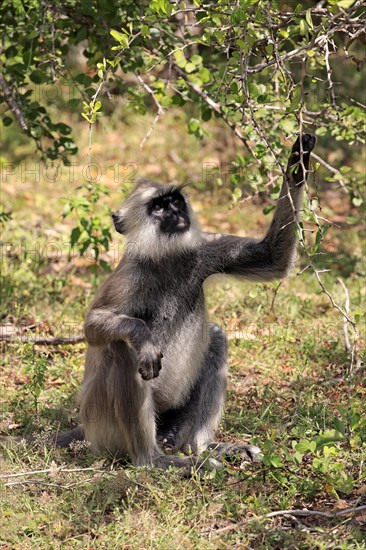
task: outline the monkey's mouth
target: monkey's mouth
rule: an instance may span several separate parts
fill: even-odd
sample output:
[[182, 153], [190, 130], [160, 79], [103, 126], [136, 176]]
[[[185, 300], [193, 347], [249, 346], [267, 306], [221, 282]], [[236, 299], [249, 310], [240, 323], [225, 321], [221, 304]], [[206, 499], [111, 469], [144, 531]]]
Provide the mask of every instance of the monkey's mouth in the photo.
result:
[[179, 218], [173, 219], [175, 218], [170, 218], [164, 221], [161, 225], [161, 230], [165, 233], [172, 235], [175, 233], [183, 233], [189, 230], [190, 226], [190, 220], [183, 217], [179, 216]]
[[182, 219], [180, 220], [179, 220], [175, 227], [176, 230], [179, 231], [184, 231], [190, 228], [190, 222], [187, 220]]

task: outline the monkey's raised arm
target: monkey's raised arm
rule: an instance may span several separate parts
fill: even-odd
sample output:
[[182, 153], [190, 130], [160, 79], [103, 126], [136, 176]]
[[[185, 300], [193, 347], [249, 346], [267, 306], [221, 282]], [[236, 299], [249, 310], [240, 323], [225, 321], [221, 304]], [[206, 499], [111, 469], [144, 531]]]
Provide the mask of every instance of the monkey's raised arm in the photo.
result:
[[209, 274], [224, 273], [241, 276], [251, 279], [265, 281], [284, 277], [291, 266], [296, 246], [296, 236], [294, 228], [294, 224], [298, 218], [303, 192], [303, 185], [307, 177], [311, 152], [315, 144], [315, 136], [303, 133], [301, 145], [299, 137], [293, 146], [284, 180], [272, 222], [266, 236], [261, 240], [224, 235], [206, 234], [203, 248], [210, 270]]

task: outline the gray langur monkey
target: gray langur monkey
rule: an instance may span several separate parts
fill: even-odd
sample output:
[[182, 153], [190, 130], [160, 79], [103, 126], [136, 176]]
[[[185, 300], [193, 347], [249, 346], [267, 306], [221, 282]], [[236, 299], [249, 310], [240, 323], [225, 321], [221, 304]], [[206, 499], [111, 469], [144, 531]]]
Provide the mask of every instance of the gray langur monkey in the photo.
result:
[[[213, 449], [217, 456], [236, 454], [257, 461], [260, 450], [254, 446], [215, 443], [214, 435], [222, 415], [227, 379], [227, 343], [223, 330], [208, 321], [203, 288], [206, 279], [215, 274], [226, 274], [258, 281], [268, 281], [286, 276], [293, 262], [296, 244], [294, 224], [298, 218], [311, 152], [315, 144], [315, 136], [304, 134], [293, 146], [279, 199], [272, 222], [264, 238], [257, 239], [202, 232], [198, 226], [182, 186], [164, 185], [144, 179], [140, 180], [120, 210], [113, 215], [115, 229], [126, 237], [126, 252], [116, 269], [100, 288], [85, 321], [85, 335], [88, 345], [84, 378], [80, 393], [80, 413], [83, 428], [59, 435], [57, 443], [65, 447], [74, 439], [86, 439], [95, 453], [109, 453], [117, 457], [129, 457], [134, 465], [189, 467], [194, 462], [199, 468], [203, 462], [196, 457], [206, 449]], [[178, 456], [163, 453], [158, 442], [163, 440], [170, 449], [193, 452], [195, 456]]]

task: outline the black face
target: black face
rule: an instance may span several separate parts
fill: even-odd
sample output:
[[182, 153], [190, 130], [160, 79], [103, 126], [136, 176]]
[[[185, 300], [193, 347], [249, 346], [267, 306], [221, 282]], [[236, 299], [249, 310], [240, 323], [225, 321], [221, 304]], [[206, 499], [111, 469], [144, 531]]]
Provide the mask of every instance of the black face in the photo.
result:
[[153, 199], [148, 205], [148, 213], [160, 226], [161, 231], [168, 234], [181, 233], [187, 231], [190, 227], [190, 220], [188, 215], [187, 206], [184, 197], [177, 191]]

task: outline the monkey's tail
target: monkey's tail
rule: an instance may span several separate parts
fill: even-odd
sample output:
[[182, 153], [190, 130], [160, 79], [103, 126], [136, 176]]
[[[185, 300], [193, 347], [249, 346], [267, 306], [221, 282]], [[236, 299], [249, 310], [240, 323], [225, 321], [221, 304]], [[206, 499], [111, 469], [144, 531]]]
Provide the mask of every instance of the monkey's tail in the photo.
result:
[[[70, 446], [72, 442], [79, 441], [84, 441], [85, 437], [83, 429], [80, 427], [78, 427], [66, 432], [57, 432], [53, 434], [47, 438], [49, 442], [57, 446], [62, 448], [66, 448]], [[31, 443], [37, 438], [33, 435], [28, 435], [26, 436], [0, 436], [0, 444], [13, 443], [17, 444], [22, 442]]]
[[83, 429], [80, 427], [78, 427], [66, 432], [59, 432], [53, 435], [52, 440], [56, 446], [66, 448], [70, 446], [70, 444], [76, 441], [85, 441], [85, 435]]

